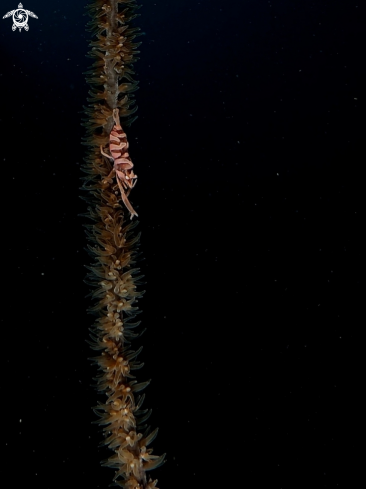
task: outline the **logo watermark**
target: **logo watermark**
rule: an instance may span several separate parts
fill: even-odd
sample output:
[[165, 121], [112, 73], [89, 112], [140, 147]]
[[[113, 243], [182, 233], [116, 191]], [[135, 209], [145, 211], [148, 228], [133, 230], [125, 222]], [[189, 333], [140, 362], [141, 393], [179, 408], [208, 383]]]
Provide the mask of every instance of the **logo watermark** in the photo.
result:
[[23, 27], [27, 32], [29, 30], [28, 21], [28, 16], [38, 19], [38, 17], [32, 12], [28, 10], [23, 9], [23, 5], [19, 2], [18, 9], [10, 11], [6, 14], [3, 17], [3, 19], [7, 18], [11, 16], [13, 17], [13, 21], [12, 30], [15, 31], [18, 27], [20, 32]]

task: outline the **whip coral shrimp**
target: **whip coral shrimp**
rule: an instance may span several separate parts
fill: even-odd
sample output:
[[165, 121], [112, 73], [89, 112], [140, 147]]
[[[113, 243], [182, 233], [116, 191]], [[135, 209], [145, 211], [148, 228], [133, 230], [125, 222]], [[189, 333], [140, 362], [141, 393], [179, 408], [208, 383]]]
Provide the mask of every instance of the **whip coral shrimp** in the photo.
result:
[[123, 202], [130, 213], [132, 219], [134, 215], [138, 216], [128, 199], [129, 194], [131, 190], [135, 185], [137, 181], [137, 175], [134, 174], [133, 169], [133, 164], [130, 158], [128, 151], [129, 144], [127, 140], [127, 137], [120, 123], [119, 114], [119, 109], [115, 108], [113, 111], [113, 115], [114, 125], [110, 134], [109, 141], [109, 149], [111, 154], [109, 155], [103, 151], [103, 147], [100, 145], [101, 154], [113, 162], [114, 166], [111, 172], [105, 180], [105, 182], [115, 174]]

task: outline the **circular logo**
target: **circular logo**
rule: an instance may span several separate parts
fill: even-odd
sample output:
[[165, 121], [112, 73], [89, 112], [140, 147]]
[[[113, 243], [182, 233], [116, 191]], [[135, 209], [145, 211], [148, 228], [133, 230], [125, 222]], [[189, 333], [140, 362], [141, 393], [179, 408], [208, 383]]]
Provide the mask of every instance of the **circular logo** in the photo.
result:
[[14, 11], [13, 16], [13, 21], [16, 27], [20, 28], [20, 29], [26, 25], [27, 25], [28, 18], [28, 14], [25, 10], [21, 9], [18, 9]]

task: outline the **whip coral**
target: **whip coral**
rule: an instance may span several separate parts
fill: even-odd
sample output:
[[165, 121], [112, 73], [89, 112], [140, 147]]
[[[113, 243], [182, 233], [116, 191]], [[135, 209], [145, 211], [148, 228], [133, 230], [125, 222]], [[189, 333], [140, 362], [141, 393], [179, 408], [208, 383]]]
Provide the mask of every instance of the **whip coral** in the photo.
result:
[[92, 288], [90, 295], [94, 302], [89, 311], [97, 317], [91, 331], [90, 346], [99, 354], [91, 359], [99, 367], [95, 385], [104, 398], [94, 409], [99, 418], [96, 422], [103, 427], [104, 435], [103, 445], [107, 445], [114, 453], [102, 464], [116, 470], [114, 478], [115, 485], [129, 489], [153, 489], [157, 482], [147, 478], [146, 472], [163, 464], [165, 455], [152, 455], [152, 448], [147, 448], [157, 435], [157, 429], [151, 432], [145, 423], [152, 412], [142, 408], [145, 395], [138, 394], [148, 385], [149, 381], [138, 383], [133, 373], [144, 365], [136, 361], [142, 347], [135, 351], [131, 347], [131, 342], [143, 334], [135, 331], [140, 323], [133, 320], [139, 311], [136, 304], [144, 292], [137, 288], [142, 282], [136, 262], [138, 258], [139, 234], [135, 234], [136, 221], [128, 220], [130, 214], [136, 214], [127, 198], [136, 181], [127, 149], [127, 137], [122, 128], [129, 126], [135, 118], [134, 95], [138, 84], [134, 79], [133, 63], [137, 60], [137, 49], [140, 44], [133, 42], [141, 29], [130, 26], [136, 16], [137, 6], [135, 0], [94, 0], [87, 8], [91, 19], [87, 26], [92, 35], [90, 56], [94, 61], [90, 70], [85, 73], [91, 88], [85, 112], [84, 124], [86, 129], [84, 143], [88, 149], [83, 168], [85, 175], [83, 184], [84, 198], [88, 203], [88, 212], [84, 215], [91, 219], [91, 223], [85, 225], [88, 242], [88, 252], [93, 258], [86, 281]]

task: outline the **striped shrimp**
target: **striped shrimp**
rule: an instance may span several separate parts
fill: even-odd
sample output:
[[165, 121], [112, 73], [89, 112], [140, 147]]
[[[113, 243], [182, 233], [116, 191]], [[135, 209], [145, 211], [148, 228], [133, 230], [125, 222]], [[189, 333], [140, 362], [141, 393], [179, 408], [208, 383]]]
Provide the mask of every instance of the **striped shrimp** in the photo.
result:
[[119, 113], [119, 109], [115, 108], [113, 111], [113, 115], [114, 125], [110, 134], [109, 143], [109, 148], [111, 155], [109, 155], [103, 151], [102, 145], [100, 146], [101, 154], [113, 162], [114, 165], [112, 170], [104, 182], [105, 183], [115, 174], [123, 202], [130, 213], [132, 219], [134, 215], [138, 216], [128, 199], [128, 195], [137, 182], [137, 175], [134, 174], [133, 169], [133, 164], [130, 158], [128, 151], [129, 144], [125, 133], [120, 124]]

